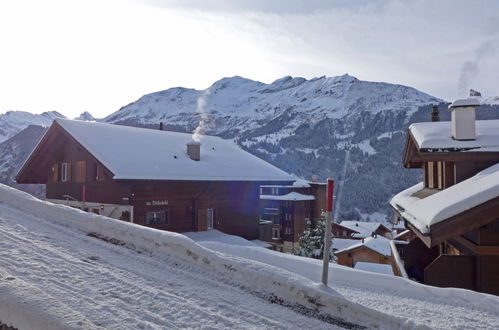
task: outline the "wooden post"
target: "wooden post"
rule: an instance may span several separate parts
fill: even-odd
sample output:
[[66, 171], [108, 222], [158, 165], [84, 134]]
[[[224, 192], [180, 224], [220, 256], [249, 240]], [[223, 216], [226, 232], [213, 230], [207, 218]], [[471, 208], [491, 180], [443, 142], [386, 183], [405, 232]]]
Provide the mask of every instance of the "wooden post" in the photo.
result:
[[328, 178], [327, 182], [326, 209], [326, 219], [325, 228], [324, 243], [323, 260], [322, 283], [327, 286], [328, 278], [329, 262], [330, 254], [329, 254], [331, 246], [331, 239], [333, 203], [334, 184], [334, 180]]

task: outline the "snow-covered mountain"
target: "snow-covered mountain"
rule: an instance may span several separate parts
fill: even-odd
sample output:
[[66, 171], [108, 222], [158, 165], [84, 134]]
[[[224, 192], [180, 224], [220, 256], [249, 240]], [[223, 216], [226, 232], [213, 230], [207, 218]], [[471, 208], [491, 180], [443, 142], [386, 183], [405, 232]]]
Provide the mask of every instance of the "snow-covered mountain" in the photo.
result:
[[80, 114], [81, 115], [73, 119], [79, 120], [86, 121], [93, 121], [97, 120], [96, 118], [91, 115], [88, 111], [84, 111], [84, 112]]
[[4, 141], [18, 133], [25, 128], [30, 125], [35, 125], [47, 127], [51, 125], [53, 119], [58, 118], [65, 118], [63, 115], [56, 111], [51, 111], [40, 114], [33, 114], [28, 112], [22, 111], [9, 111], [4, 114], [0, 114], [0, 143]]
[[[336, 77], [323, 77], [311, 79], [284, 77], [270, 84], [266, 84], [236, 76], [219, 80], [206, 90], [198, 90], [178, 87], [146, 95], [100, 121], [111, 123], [156, 128], [163, 122], [165, 129], [187, 132], [191, 132], [198, 126], [200, 119], [204, 121], [205, 133], [234, 140], [250, 152], [289, 172], [305, 178], [317, 173], [323, 181], [329, 176], [337, 180], [336, 220], [382, 220], [391, 213], [388, 202], [393, 195], [420, 180], [420, 170], [408, 170], [402, 167], [401, 157], [408, 125], [413, 122], [429, 121], [432, 104], [439, 104], [441, 120], [449, 120], [447, 105], [443, 100], [406, 86], [377, 82], [362, 81], [348, 75]], [[478, 119], [499, 118], [499, 105], [482, 105], [477, 114]], [[10, 173], [2, 176], [13, 178], [15, 166], [9, 165]], [[92, 120], [91, 115], [83, 113], [81, 119]], [[11, 156], [1, 154], [0, 158], [6, 158]], [[21, 165], [24, 160], [15, 162]]]
[[[103, 121], [120, 124], [155, 127], [162, 121], [167, 129], [191, 132], [204, 117], [206, 133], [234, 139], [247, 150], [285, 170], [307, 179], [316, 173], [323, 179], [332, 177], [340, 180], [338, 210], [342, 218], [373, 220], [383, 219], [389, 212], [387, 201], [392, 195], [417, 179], [417, 174], [402, 168], [400, 160], [405, 130], [412, 117], [418, 118], [418, 110], [428, 114], [432, 104], [444, 104], [442, 100], [410, 87], [385, 83], [362, 81], [348, 75], [336, 77], [322, 77], [309, 80], [287, 76], [270, 84], [266, 84], [236, 76], [219, 80], [206, 90], [175, 88], [146, 95], [107, 117]], [[395, 173], [401, 180], [386, 180], [389, 175]], [[204, 104], [204, 108], [199, 110], [199, 104]], [[423, 120], [428, 120], [428, 116], [423, 115]]]
[[242, 132], [261, 127], [263, 123], [285, 115], [295, 117], [293, 121], [287, 123], [286, 128], [290, 130], [296, 128], [305, 121], [313, 125], [324, 119], [336, 119], [350, 117], [364, 111], [374, 114], [384, 111], [395, 110], [411, 114], [420, 106], [432, 103], [439, 103], [443, 101], [410, 87], [384, 83], [361, 81], [349, 75], [336, 77], [322, 77], [309, 80], [287, 76], [277, 80], [270, 85], [236, 76], [219, 80], [205, 91], [182, 88], [174, 88], [146, 95], [102, 120], [107, 122], [148, 125], [155, 125], [162, 121], [167, 125], [190, 130], [199, 122], [197, 102], [198, 98], [204, 98], [206, 104], [204, 110], [209, 120], [208, 133], [219, 134], [235, 129]]

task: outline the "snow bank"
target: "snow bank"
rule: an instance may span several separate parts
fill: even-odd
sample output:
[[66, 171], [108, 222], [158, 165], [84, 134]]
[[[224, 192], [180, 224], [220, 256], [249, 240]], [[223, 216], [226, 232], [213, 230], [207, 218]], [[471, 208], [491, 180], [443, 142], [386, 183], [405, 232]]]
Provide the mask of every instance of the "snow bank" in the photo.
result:
[[[372, 327], [395, 328], [422, 328], [408, 319], [388, 315], [349, 301], [333, 290], [294, 273], [255, 261], [221, 254], [204, 248], [189, 238], [183, 235], [164, 231], [160, 231], [85, 212], [62, 205], [57, 205], [39, 200], [28, 194], [4, 185], [0, 185], [0, 201], [23, 210], [37, 214], [43, 219], [49, 219], [55, 223], [76, 228], [88, 234], [93, 233], [108, 239], [117, 241], [135, 249], [144, 250], [154, 253], [176, 257], [187, 262], [196, 264], [208, 269], [228, 276], [246, 289], [266, 295], [275, 296], [292, 304], [296, 304], [352, 322]], [[19, 319], [13, 314], [6, 313], [4, 322], [9, 322], [17, 326], [21, 324]], [[16, 304], [23, 304], [16, 297], [5, 300], [3, 294], [0, 298], [0, 310], [9, 305], [9, 300], [17, 300]], [[30, 316], [30, 308], [20, 308], [20, 314], [26, 312]], [[36, 299], [32, 302], [36, 307]]]
[[[345, 283], [360, 288], [379, 290], [384, 293], [387, 289], [394, 290], [399, 294], [411, 297], [420, 297], [426, 300], [448, 300], [459, 301], [464, 305], [488, 312], [499, 317], [499, 297], [458, 288], [441, 288], [424, 285], [405, 278], [373, 273], [366, 274], [345, 266], [331, 264], [329, 272], [330, 278], [328, 283], [332, 288], [337, 283]], [[321, 281], [322, 260], [302, 257], [260, 248], [255, 245], [245, 243], [243, 238], [232, 239], [233, 236], [214, 231], [210, 233], [204, 232], [188, 233], [187, 235], [203, 246], [213, 250], [269, 264], [305, 277], [313, 281]]]

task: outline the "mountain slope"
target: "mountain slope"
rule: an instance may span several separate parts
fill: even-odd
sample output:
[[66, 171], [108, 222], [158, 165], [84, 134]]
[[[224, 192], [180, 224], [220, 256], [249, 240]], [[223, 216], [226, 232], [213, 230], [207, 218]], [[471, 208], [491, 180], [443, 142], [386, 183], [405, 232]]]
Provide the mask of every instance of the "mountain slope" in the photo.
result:
[[[190, 132], [203, 120], [206, 133], [234, 139], [245, 149], [287, 171], [306, 178], [317, 173], [321, 178], [332, 177], [339, 181], [337, 206], [342, 206], [338, 213], [342, 218], [360, 219], [370, 214], [372, 220], [383, 218], [389, 213], [387, 202], [389, 197], [417, 179], [417, 172], [403, 169], [400, 160], [405, 131], [413, 116], [420, 111], [428, 111], [430, 104], [443, 104], [441, 100], [410, 87], [385, 83], [361, 81], [349, 75], [330, 78], [322, 77], [309, 80], [302, 78], [283, 77], [270, 84], [266, 84], [239, 77], [221, 79], [204, 91], [181, 88], [174, 88], [146, 95], [102, 120], [113, 123], [147, 127], [156, 127], [162, 121], [167, 129]], [[398, 180], [385, 180], [393, 174], [397, 175]]]
[[45, 112], [41, 114], [33, 114], [28, 112], [22, 111], [9, 111], [4, 114], [0, 114], [0, 143], [4, 141], [13, 136], [25, 128], [29, 125], [35, 125], [47, 127], [51, 125], [52, 121], [56, 118], [65, 118], [64, 116], [56, 111]]
[[36, 145], [47, 129], [46, 127], [34, 125], [29, 125], [17, 134], [0, 144], [0, 182], [17, 188], [30, 193], [41, 198], [45, 196], [45, 186], [37, 184], [17, 184], [15, 181], [15, 175]]

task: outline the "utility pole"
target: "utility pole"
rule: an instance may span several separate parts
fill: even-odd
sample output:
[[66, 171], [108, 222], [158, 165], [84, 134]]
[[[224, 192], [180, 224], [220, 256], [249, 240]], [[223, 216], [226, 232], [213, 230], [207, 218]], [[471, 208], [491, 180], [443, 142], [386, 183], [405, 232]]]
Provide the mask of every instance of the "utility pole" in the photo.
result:
[[329, 263], [331, 244], [332, 217], [333, 213], [333, 203], [334, 183], [333, 179], [328, 178], [327, 181], [326, 207], [326, 219], [325, 228], [324, 243], [323, 260], [322, 283], [327, 286], [328, 278]]

